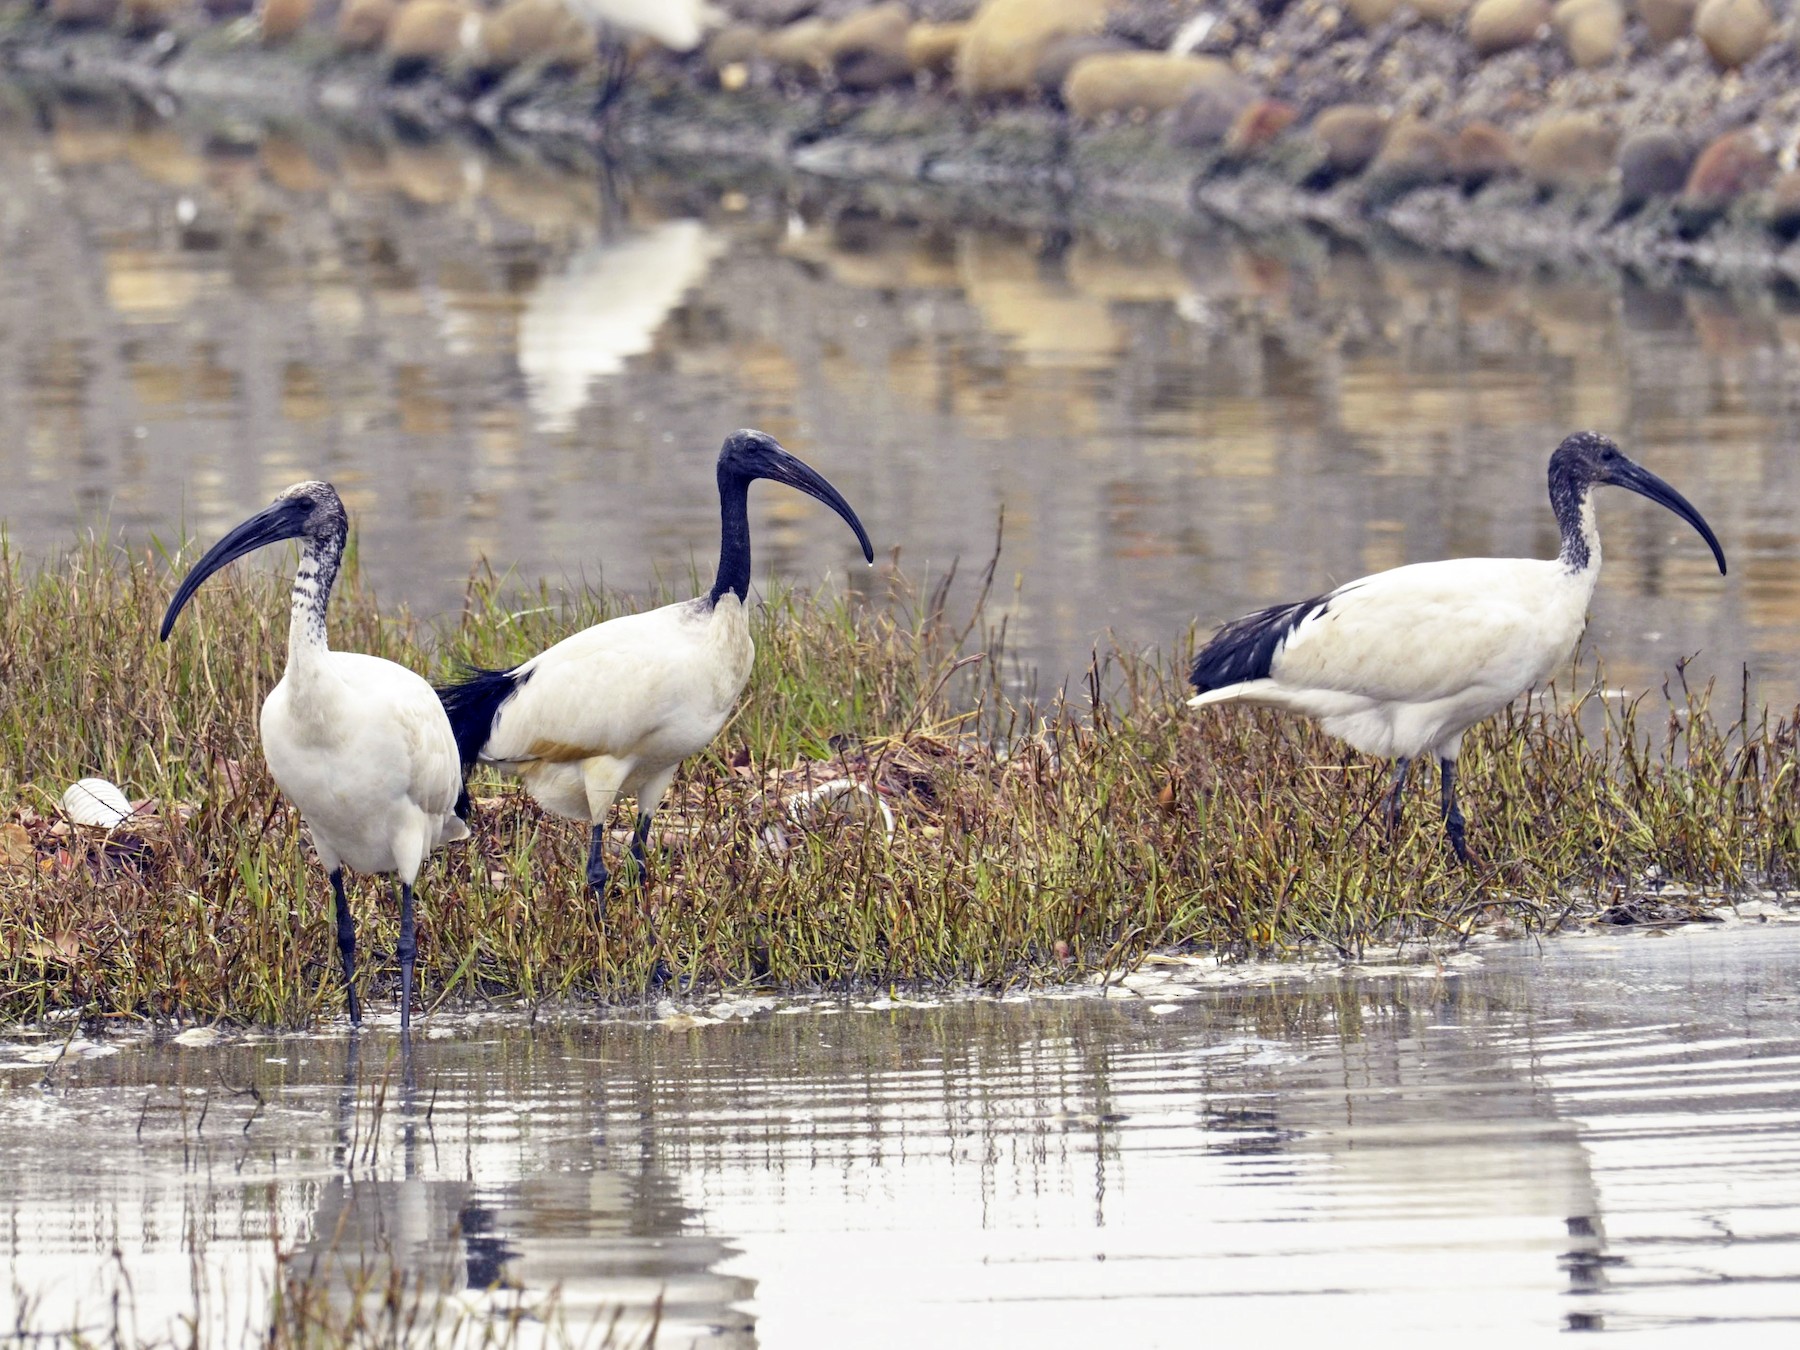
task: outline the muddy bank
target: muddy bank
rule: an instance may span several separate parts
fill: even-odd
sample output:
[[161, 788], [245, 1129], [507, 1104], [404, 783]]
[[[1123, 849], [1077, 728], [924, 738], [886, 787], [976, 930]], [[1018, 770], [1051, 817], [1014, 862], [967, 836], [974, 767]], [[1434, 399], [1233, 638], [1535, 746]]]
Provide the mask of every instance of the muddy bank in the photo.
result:
[[[1800, 275], [1800, 174], [1794, 168], [1800, 96], [1793, 18], [1756, 0], [1563, 0], [1427, 0], [1413, 7], [1384, 0], [1226, 0], [1210, 8], [1185, 0], [835, 2], [743, 0], [701, 14], [698, 28], [603, 47], [554, 0], [513, 0], [489, 11], [450, 0], [266, 1], [255, 14], [230, 0], [191, 6], [159, 0], [55, 0], [0, 13], [0, 67], [66, 83], [126, 86], [154, 105], [201, 101], [398, 114], [427, 128], [459, 124], [609, 143], [634, 156], [718, 155], [830, 177], [962, 187], [1127, 210], [1207, 212], [1252, 229], [1305, 221], [1354, 239], [1388, 237], [1498, 265], [1600, 263], [1733, 280]], [[602, 119], [594, 111], [603, 88], [618, 93]], [[685, 7], [654, 7], [665, 25]]]

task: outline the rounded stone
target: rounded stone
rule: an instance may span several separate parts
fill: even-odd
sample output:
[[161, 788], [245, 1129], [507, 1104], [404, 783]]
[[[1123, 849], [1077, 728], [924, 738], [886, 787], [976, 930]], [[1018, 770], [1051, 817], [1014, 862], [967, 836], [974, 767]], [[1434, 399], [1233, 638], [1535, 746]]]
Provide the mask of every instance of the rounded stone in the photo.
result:
[[984, 0], [968, 27], [956, 60], [958, 89], [967, 97], [980, 98], [1031, 93], [1034, 73], [1044, 44], [1054, 37], [1072, 33], [1097, 33], [1105, 21], [1109, 0]]
[[1468, 15], [1467, 36], [1476, 54], [1484, 58], [1531, 44], [1536, 41], [1551, 18], [1550, 0], [1478, 0]]
[[952, 69], [958, 48], [966, 35], [968, 24], [959, 22], [946, 23], [917, 23], [909, 30], [906, 40], [906, 55], [913, 69], [918, 72], [947, 73]]
[[1372, 31], [1389, 21], [1399, 9], [1402, 0], [1345, 0], [1345, 8], [1359, 27], [1366, 31]]
[[1377, 158], [1387, 138], [1391, 119], [1387, 113], [1373, 105], [1346, 104], [1327, 108], [1315, 118], [1311, 130], [1324, 153], [1324, 176], [1333, 180], [1360, 174]]
[[1039, 94], [1060, 102], [1065, 84], [1076, 65], [1091, 56], [1142, 51], [1115, 36], [1095, 33], [1061, 34], [1048, 40], [1041, 49], [1032, 74], [1032, 88]]
[[539, 62], [551, 70], [577, 70], [594, 58], [593, 38], [586, 26], [572, 14], [560, 0], [508, 0], [483, 24], [481, 50], [484, 68], [499, 71]]
[[126, 32], [134, 36], [143, 37], [160, 31], [168, 27], [185, 12], [191, 8], [190, 0], [122, 0], [119, 9], [120, 18]]
[[1457, 135], [1453, 155], [1455, 177], [1466, 189], [1473, 191], [1491, 181], [1517, 173], [1521, 153], [1513, 137], [1503, 129], [1489, 122], [1478, 120], [1464, 126]]
[[1774, 20], [1763, 0], [1703, 0], [1694, 18], [1694, 30], [1716, 63], [1723, 69], [1733, 69], [1747, 63], [1762, 51], [1774, 34]]
[[1683, 205], [1704, 210], [1722, 211], [1746, 193], [1761, 189], [1773, 181], [1777, 171], [1777, 164], [1764, 134], [1754, 128], [1744, 128], [1723, 135], [1711, 142], [1695, 160], [1681, 194]]
[[830, 26], [817, 18], [806, 18], [782, 28], [767, 36], [763, 50], [773, 64], [786, 72], [824, 76], [830, 69]]
[[1790, 241], [1800, 236], [1800, 171], [1790, 170], [1779, 175], [1770, 186], [1764, 213], [1765, 222], [1770, 230], [1783, 239]]
[[1574, 64], [1585, 69], [1601, 66], [1613, 60], [1623, 51], [1626, 14], [1621, 0], [1562, 0], [1553, 11], [1553, 26]]
[[396, 13], [386, 35], [383, 51], [399, 66], [447, 65], [462, 56], [466, 49], [466, 28], [476, 12], [457, 0], [407, 0]]
[[290, 41], [306, 29], [313, 15], [313, 0], [262, 0], [257, 16], [259, 41], [267, 45], [276, 45]]
[[1450, 182], [1455, 176], [1455, 141], [1448, 133], [1420, 119], [1404, 118], [1394, 123], [1366, 175], [1366, 182], [1372, 196], [1389, 198], [1424, 187]]
[[83, 27], [107, 25], [112, 23], [118, 11], [119, 0], [49, 0], [48, 13], [52, 21], [65, 27]]
[[1074, 65], [1063, 88], [1063, 100], [1070, 110], [1083, 120], [1095, 120], [1109, 113], [1126, 114], [1134, 112], [1158, 113], [1176, 109], [1199, 89], [1238, 84], [1241, 79], [1227, 62], [1211, 57], [1177, 57], [1153, 51], [1092, 55]]
[[912, 25], [910, 8], [899, 0], [888, 0], [843, 20], [829, 32], [828, 49], [837, 83], [848, 89], [873, 89], [911, 78], [913, 69], [906, 47], [908, 33]]
[[1257, 97], [1257, 90], [1246, 81], [1196, 89], [1176, 111], [1168, 133], [1171, 143], [1185, 148], [1210, 149], [1222, 145], [1245, 110]]
[[1446, 28], [1454, 28], [1463, 18], [1469, 9], [1471, 0], [1407, 0], [1412, 8], [1427, 22]]
[[1652, 128], [1631, 133], [1620, 145], [1618, 157], [1621, 202], [1627, 207], [1636, 208], [1653, 199], [1675, 196], [1684, 187], [1695, 158], [1693, 149], [1685, 139], [1668, 128]]
[[1548, 118], [1539, 124], [1525, 143], [1521, 165], [1527, 177], [1543, 189], [1582, 193], [1602, 188], [1611, 180], [1619, 138], [1618, 132], [1599, 117], [1590, 113], [1575, 113]]
[[397, 10], [396, 0], [347, 0], [338, 14], [334, 32], [335, 44], [343, 51], [370, 52], [381, 48]]
[[1691, 32], [1699, 0], [1635, 0], [1635, 9], [1654, 43], [1660, 46], [1686, 36]]
[[1289, 129], [1299, 117], [1300, 111], [1295, 105], [1276, 98], [1258, 98], [1244, 107], [1225, 138], [1224, 149], [1233, 156], [1244, 156], [1256, 153], [1269, 145]]

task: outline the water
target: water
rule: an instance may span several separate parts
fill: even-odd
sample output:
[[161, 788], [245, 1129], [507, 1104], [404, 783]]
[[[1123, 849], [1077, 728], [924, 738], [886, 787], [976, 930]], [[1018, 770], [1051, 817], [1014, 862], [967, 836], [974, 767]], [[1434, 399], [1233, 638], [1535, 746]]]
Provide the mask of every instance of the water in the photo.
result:
[[[465, 576], [483, 557], [522, 580], [602, 580], [637, 591], [710, 573], [717, 532], [710, 464], [725, 431], [744, 423], [768, 429], [817, 464], [858, 506], [879, 546], [917, 577], [985, 560], [1005, 508], [1001, 587], [1015, 649], [1045, 689], [1084, 669], [1093, 644], [1171, 648], [1200, 626], [1399, 562], [1456, 554], [1550, 553], [1556, 541], [1542, 486], [1547, 452], [1571, 428], [1606, 428], [1702, 507], [1726, 544], [1734, 572], [1717, 578], [1703, 544], [1675, 517], [1616, 492], [1601, 507], [1609, 554], [1589, 633], [1617, 685], [1655, 689], [1678, 658], [1699, 652], [1698, 673], [1788, 708], [1800, 697], [1800, 425], [1794, 369], [1800, 310], [1786, 294], [1659, 289], [1615, 276], [1501, 277], [1443, 262], [1367, 253], [1307, 235], [1247, 240], [1184, 219], [1071, 227], [1041, 204], [1030, 230], [986, 221], [982, 205], [760, 179], [725, 165], [627, 169], [606, 209], [593, 171], [517, 147], [409, 140], [377, 128], [263, 127], [214, 115], [171, 124], [93, 102], [29, 98], [0, 98], [0, 418], [4, 524], [16, 548], [41, 557], [100, 522], [136, 541], [215, 536], [295, 479], [330, 476], [357, 514], [366, 571], [384, 598], [431, 617], [455, 612]], [[877, 589], [842, 525], [811, 501], [768, 487], [755, 496], [759, 574]]]
[[0, 1307], [16, 1285], [38, 1294], [37, 1326], [104, 1314], [103, 1294], [129, 1273], [141, 1330], [193, 1312], [198, 1284], [203, 1322], [256, 1324], [276, 1238], [306, 1261], [328, 1250], [386, 1257], [458, 1298], [474, 1319], [556, 1288], [572, 1324], [624, 1307], [624, 1327], [642, 1329], [658, 1296], [666, 1301], [661, 1345], [1184, 1345], [1208, 1335], [1315, 1334], [1323, 1344], [1358, 1326], [1389, 1344], [1510, 1344], [1556, 1330], [1656, 1331], [1659, 1344], [1780, 1344], [1800, 1320], [1800, 925], [1782, 916], [1659, 934], [1595, 932], [1545, 945], [1494, 943], [1442, 963], [1347, 970], [1155, 964], [1111, 996], [941, 1003], [731, 1001], [694, 1012], [623, 1014], [528, 1027], [516, 1021], [434, 1019], [407, 1057], [391, 1034], [274, 1036], [66, 1058], [45, 1086], [17, 1043], [0, 1052]]

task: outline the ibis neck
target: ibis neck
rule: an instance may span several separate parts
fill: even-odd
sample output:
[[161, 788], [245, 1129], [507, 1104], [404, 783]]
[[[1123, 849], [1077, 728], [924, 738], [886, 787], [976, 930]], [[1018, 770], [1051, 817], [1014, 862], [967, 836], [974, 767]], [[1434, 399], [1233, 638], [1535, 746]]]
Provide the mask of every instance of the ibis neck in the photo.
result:
[[1598, 568], [1601, 560], [1601, 547], [1592, 498], [1592, 485], [1568, 473], [1553, 473], [1550, 482], [1550, 497], [1561, 535], [1559, 558], [1569, 571], [1579, 573]]
[[747, 602], [751, 568], [751, 550], [747, 503], [749, 479], [721, 467], [718, 480], [721, 509], [721, 540], [717, 574], [708, 599], [715, 604], [727, 593], [735, 594], [741, 604]]
[[343, 540], [335, 539], [322, 543], [307, 537], [292, 588], [288, 662], [288, 669], [302, 668], [328, 654], [326, 619], [330, 593], [339, 569], [343, 550]]

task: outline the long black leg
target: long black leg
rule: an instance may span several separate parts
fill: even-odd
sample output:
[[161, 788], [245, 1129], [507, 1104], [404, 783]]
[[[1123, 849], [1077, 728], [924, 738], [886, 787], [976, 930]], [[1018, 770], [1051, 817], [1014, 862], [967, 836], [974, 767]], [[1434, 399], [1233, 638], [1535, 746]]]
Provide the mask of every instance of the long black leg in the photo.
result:
[[592, 113], [596, 128], [604, 121], [608, 112], [624, 91], [629, 72], [629, 51], [625, 43], [602, 26], [596, 38], [599, 67], [599, 82]]
[[1441, 774], [1441, 800], [1446, 833], [1457, 859], [1467, 865], [1470, 859], [1465, 843], [1464, 818], [1457, 800], [1455, 788], [1456, 768], [1454, 761], [1447, 758], [1440, 760]]
[[355, 925], [347, 902], [341, 866], [329, 874], [335, 900], [337, 945], [339, 950], [342, 974], [347, 997], [349, 1019], [353, 1026], [361, 1026], [361, 1009], [355, 985]]
[[646, 847], [653, 817], [648, 813], [640, 813], [630, 846], [631, 854], [636, 864], [636, 873], [637, 883], [641, 886], [647, 882], [647, 870]]
[[605, 889], [609, 876], [603, 857], [604, 825], [597, 824], [592, 827], [590, 847], [586, 871], [586, 881], [603, 916], [605, 905]]
[[1386, 811], [1388, 828], [1391, 834], [1398, 831], [1400, 823], [1403, 793], [1411, 763], [1409, 758], [1403, 757], [1396, 760]]
[[400, 1011], [402, 1033], [409, 1031], [416, 953], [415, 916], [414, 891], [412, 885], [401, 883], [401, 904], [400, 933], [396, 953], [400, 964], [402, 981]]

